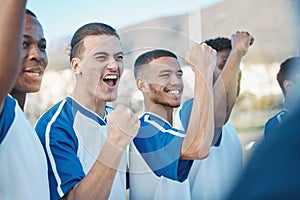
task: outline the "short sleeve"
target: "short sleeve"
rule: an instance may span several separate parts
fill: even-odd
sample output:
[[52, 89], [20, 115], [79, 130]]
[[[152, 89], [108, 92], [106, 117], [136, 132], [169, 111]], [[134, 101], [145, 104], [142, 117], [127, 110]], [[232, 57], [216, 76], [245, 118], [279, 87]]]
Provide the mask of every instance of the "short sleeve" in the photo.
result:
[[81, 162], [77, 156], [78, 144], [78, 140], [74, 131], [72, 127], [72, 120], [65, 116], [69, 114], [61, 113], [55, 118], [55, 114], [50, 111], [40, 118], [35, 128], [37, 132], [45, 151], [47, 156], [48, 168], [48, 175], [50, 187], [50, 195], [51, 199], [59, 199], [69, 192], [74, 186], [84, 178], [85, 174], [83, 170]]
[[149, 119], [150, 123], [142, 122], [138, 133], [134, 140], [135, 145], [147, 163], [154, 173], [158, 176], [162, 176], [178, 181], [183, 182], [187, 177], [193, 161], [189, 160], [190, 161], [184, 160], [185, 161], [180, 160], [180, 156], [182, 143], [184, 138], [184, 132], [171, 127], [167, 124], [161, 123], [155, 120]]
[[179, 117], [182, 125], [185, 131], [186, 130], [187, 130], [190, 119], [191, 112], [193, 104], [193, 99], [188, 99], [190, 100], [185, 101], [182, 106], [180, 110], [179, 111]]
[[77, 138], [72, 137], [69, 133], [64, 133], [64, 131], [56, 127], [52, 127], [50, 133], [49, 142], [49, 146], [47, 149], [47, 155], [49, 158], [50, 164], [49, 169], [51, 169], [51, 174], [53, 177], [53, 183], [50, 183], [51, 186], [55, 184], [60, 197], [61, 197], [68, 193], [74, 186], [84, 178], [85, 174], [83, 170], [82, 165], [77, 155], [78, 143]]

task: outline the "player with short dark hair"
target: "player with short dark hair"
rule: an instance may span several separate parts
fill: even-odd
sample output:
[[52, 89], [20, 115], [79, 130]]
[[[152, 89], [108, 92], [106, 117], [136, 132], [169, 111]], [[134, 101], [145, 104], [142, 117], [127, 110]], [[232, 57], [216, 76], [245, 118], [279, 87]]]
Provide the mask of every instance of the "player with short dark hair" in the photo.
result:
[[[190, 180], [191, 196], [192, 199], [221, 199], [222, 197], [227, 195], [243, 168], [242, 147], [235, 129], [231, 122], [227, 119], [222, 127], [215, 130], [215, 139], [210, 153], [208, 157], [202, 160], [195, 160], [191, 169], [189, 176]], [[217, 60], [216, 67], [213, 73], [214, 79], [213, 83], [216, 88], [216, 81], [222, 82], [223, 72], [227, 72], [233, 69], [237, 73], [226, 73], [231, 77], [231, 85], [234, 87], [232, 91], [225, 94], [230, 95], [235, 95], [236, 98], [239, 92], [241, 72], [239, 68], [241, 59], [247, 51], [250, 44], [253, 39], [251, 35], [245, 32], [236, 32], [231, 39], [220, 37], [203, 41], [217, 51]], [[193, 98], [186, 101], [178, 111], [176, 121], [178, 127], [182, 127], [186, 130], [189, 122], [192, 120], [197, 121], [197, 119], [189, 118], [194, 100]], [[232, 107], [228, 107], [226, 118], [229, 118]], [[218, 133], [220, 130], [222, 135], [217, 139]], [[222, 98], [214, 101], [226, 100], [226, 98]], [[231, 99], [235, 101], [235, 98], [229, 98]]]
[[290, 57], [283, 62], [281, 63], [279, 72], [278, 72], [277, 76], [277, 80], [284, 96], [285, 100], [283, 109], [274, 116], [272, 117], [266, 122], [264, 130], [264, 139], [269, 139], [267, 138], [272, 137], [270, 134], [274, 130], [278, 129], [281, 124], [289, 114], [288, 114], [298, 103], [298, 101], [297, 101], [300, 96], [299, 88], [298, 89], [297, 84], [299, 87], [300, 76], [300, 57]]
[[27, 22], [24, 12], [26, 0], [2, 0], [0, 10], [0, 24], [3, 28], [0, 32], [0, 79], [1, 83], [0, 92], [0, 164], [1, 168], [0, 173], [0, 200], [6, 200], [17, 199], [32, 200], [49, 199], [49, 189], [47, 173], [47, 164], [45, 155], [36, 133], [15, 99], [8, 94], [14, 85], [21, 65], [22, 36], [23, 28], [27, 26]]
[[119, 37], [114, 28], [106, 24], [100, 23], [89, 23], [79, 28], [75, 33], [71, 41], [71, 47], [70, 60], [73, 72], [76, 76], [76, 80], [73, 92], [67, 97], [48, 110], [38, 121], [36, 126], [36, 130], [47, 154], [48, 161], [50, 189], [51, 199], [126, 199], [126, 162], [125, 149], [137, 132], [139, 125], [138, 118], [132, 114], [131, 110], [119, 104], [115, 109], [106, 105], [107, 102], [114, 101], [117, 97], [117, 91], [119, 83], [123, 70], [123, 53]]
[[[143, 92], [145, 112], [141, 118], [140, 116], [141, 127], [131, 146], [130, 161], [130, 199], [190, 199], [190, 194], [188, 174], [194, 159], [202, 159], [208, 156], [213, 136], [214, 125], [213, 114], [212, 83], [212, 76], [215, 65], [216, 57], [216, 51], [204, 44], [199, 45], [195, 43], [192, 48], [188, 53], [186, 59], [187, 63], [194, 69], [196, 86], [194, 91], [196, 100], [201, 97], [202, 101], [195, 105], [192, 110], [192, 116], [200, 120], [190, 122], [188, 130], [183, 131], [177, 128], [173, 125], [173, 109], [180, 106], [183, 89], [182, 71], [176, 55], [169, 51], [160, 49], [146, 52], [138, 57], [135, 63], [134, 69], [137, 87]], [[203, 112], [199, 113], [200, 107]]]
[[21, 57], [22, 61], [17, 80], [10, 94], [17, 100], [21, 108], [24, 110], [24, 107], [27, 93], [39, 92], [44, 74], [44, 72], [48, 64], [47, 54], [46, 51], [47, 43], [44, 35], [42, 26], [33, 12], [27, 9], [25, 11], [25, 20], [23, 36], [22, 50]]

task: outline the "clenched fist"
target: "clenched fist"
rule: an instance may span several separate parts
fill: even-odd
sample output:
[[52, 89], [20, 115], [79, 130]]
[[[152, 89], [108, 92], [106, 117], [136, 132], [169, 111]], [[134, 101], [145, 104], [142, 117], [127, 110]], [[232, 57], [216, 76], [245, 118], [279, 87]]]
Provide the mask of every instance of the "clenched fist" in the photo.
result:
[[138, 118], [134, 115], [130, 109], [122, 105], [118, 105], [115, 109], [115, 110], [108, 114], [107, 118], [108, 130], [108, 139], [119, 148], [125, 148], [131, 141], [136, 135], [140, 126], [140, 122]]
[[249, 47], [253, 44], [254, 40], [253, 36], [251, 35], [247, 32], [241, 31], [237, 31], [236, 33], [232, 35], [231, 42], [233, 52], [234, 51], [238, 51], [241, 55], [242, 56], [246, 55], [247, 52]]
[[206, 44], [204, 43], [200, 44], [196, 43], [194, 43], [192, 47], [188, 52], [186, 56], [186, 63], [193, 68], [196, 74], [197, 72], [205, 76], [203, 77], [212, 76], [214, 70], [216, 65], [217, 52], [212, 48]]

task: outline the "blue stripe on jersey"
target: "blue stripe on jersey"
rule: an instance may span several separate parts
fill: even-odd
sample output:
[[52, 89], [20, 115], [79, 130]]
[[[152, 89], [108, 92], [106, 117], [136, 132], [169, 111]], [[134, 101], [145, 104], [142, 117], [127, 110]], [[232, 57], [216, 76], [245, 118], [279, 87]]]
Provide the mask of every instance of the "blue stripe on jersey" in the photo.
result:
[[[105, 121], [104, 121], [94, 113], [83, 107], [70, 97], [68, 97], [57, 104], [46, 112], [38, 121], [36, 127], [36, 131], [47, 154], [48, 170], [50, 189], [50, 195], [51, 199], [59, 199], [66, 194], [79, 182], [84, 178], [85, 174], [81, 162], [77, 156], [78, 146], [78, 138], [73, 128], [74, 118], [77, 112], [79, 112], [102, 125], [106, 125]], [[106, 106], [106, 113], [113, 109]]]
[[[194, 98], [188, 100], [183, 103], [181, 109], [179, 110], [179, 114], [180, 120], [185, 131], [187, 131], [188, 125], [190, 120], [191, 112], [193, 104], [193, 102]], [[217, 141], [214, 145], [215, 146], [219, 146], [221, 142], [222, 136], [222, 134], [221, 134]]]
[[[174, 128], [166, 121], [154, 115], [149, 113], [145, 113], [140, 119], [141, 123], [140, 128], [137, 135], [134, 139], [134, 143], [141, 154], [149, 166], [157, 176], [162, 176], [178, 181], [183, 182], [187, 177], [193, 161], [183, 161], [179, 160], [181, 151], [181, 148], [184, 137], [180, 137], [181, 134], [186, 134], [182, 131]], [[179, 134], [171, 134], [174, 132]], [[151, 123], [151, 121], [154, 122], [156, 123]]]
[[7, 134], [8, 131], [15, 117], [15, 110], [16, 102], [13, 98], [8, 95], [7, 94], [5, 101], [2, 112], [0, 116], [0, 144], [1, 144]]

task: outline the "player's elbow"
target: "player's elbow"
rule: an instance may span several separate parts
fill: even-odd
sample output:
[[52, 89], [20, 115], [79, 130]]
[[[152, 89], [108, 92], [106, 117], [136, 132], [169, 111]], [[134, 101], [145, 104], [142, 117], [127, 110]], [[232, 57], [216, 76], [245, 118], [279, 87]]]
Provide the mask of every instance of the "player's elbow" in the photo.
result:
[[202, 149], [198, 151], [198, 159], [204, 159], [208, 157], [210, 151], [209, 147], [208, 149]]
[[209, 154], [210, 149], [209, 147], [207, 148], [203, 148], [199, 146], [195, 146], [195, 147], [190, 146], [187, 150], [181, 153], [181, 159], [194, 160], [199, 160], [207, 158]]

